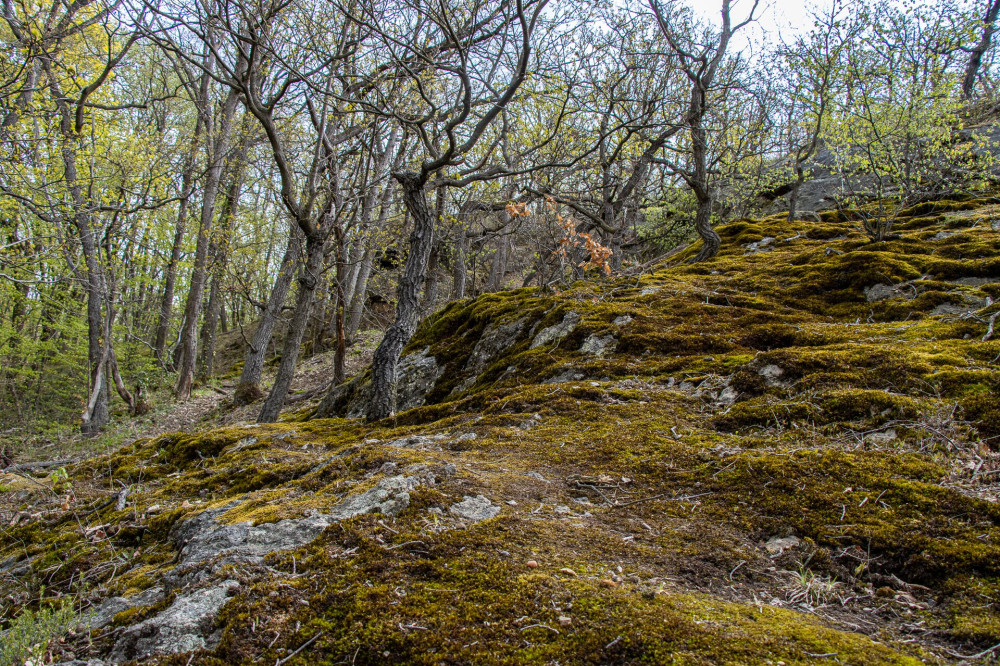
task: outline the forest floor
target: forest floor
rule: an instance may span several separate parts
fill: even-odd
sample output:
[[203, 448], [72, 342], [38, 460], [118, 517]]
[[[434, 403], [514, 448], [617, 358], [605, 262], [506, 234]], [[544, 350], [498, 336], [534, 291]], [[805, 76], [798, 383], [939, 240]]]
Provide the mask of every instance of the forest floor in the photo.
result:
[[[580, 281], [557, 293], [518, 289], [454, 303], [422, 324], [402, 359], [397, 417], [374, 424], [350, 417], [366, 399], [364, 370], [338, 393], [336, 418], [318, 418], [314, 401], [294, 403], [278, 424], [252, 424], [252, 414], [227, 414], [222, 402], [145, 430], [151, 434], [181, 426], [187, 431], [136, 440], [66, 468], [66, 475], [4, 476], [6, 504], [0, 505], [0, 613], [13, 633], [69, 607], [69, 620], [52, 620], [46, 658], [90, 663], [229, 664], [581, 664], [848, 664], [995, 663], [1000, 645], [1000, 346], [991, 328], [1000, 308], [1000, 219], [990, 201], [929, 203], [902, 216], [899, 238], [873, 244], [832, 212], [820, 222], [742, 221], [720, 228], [724, 251], [709, 263], [689, 264], [686, 256], [635, 279]], [[297, 392], [320, 385], [326, 362], [319, 356], [304, 367]]]

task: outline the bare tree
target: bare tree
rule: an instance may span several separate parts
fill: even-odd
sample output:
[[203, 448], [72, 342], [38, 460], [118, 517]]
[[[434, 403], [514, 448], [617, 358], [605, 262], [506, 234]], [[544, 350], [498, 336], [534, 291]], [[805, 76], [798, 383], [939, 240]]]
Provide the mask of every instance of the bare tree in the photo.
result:
[[[393, 85], [387, 90], [372, 88], [367, 98], [357, 100], [378, 115], [389, 109], [408, 135], [416, 138], [426, 157], [415, 168], [395, 171], [392, 175], [400, 186], [403, 203], [413, 223], [406, 263], [398, 284], [395, 317], [376, 350], [372, 366], [372, 390], [366, 415], [370, 421], [385, 418], [395, 413], [396, 368], [402, 351], [414, 332], [420, 310], [420, 293], [433, 243], [437, 221], [427, 201], [426, 191], [440, 187], [459, 187], [505, 174], [506, 168], [488, 164], [499, 142], [495, 136], [480, 156], [472, 154], [496, 118], [513, 99], [528, 73], [532, 47], [532, 35], [548, 0], [527, 3], [519, 0], [494, 3], [482, 1], [460, 7], [447, 2], [409, 7], [364, 5], [353, 15], [358, 23], [367, 27], [392, 57]], [[325, 414], [332, 399], [329, 394], [318, 410]], [[504, 62], [504, 55], [513, 53], [513, 62]], [[437, 78], [434, 89], [424, 83]], [[444, 175], [447, 169], [455, 169], [454, 175]]]
[[724, 59], [734, 34], [753, 21], [760, 0], [754, 0], [746, 18], [734, 25], [731, 18], [732, 0], [722, 0], [721, 26], [717, 33], [705, 32], [699, 34], [675, 2], [662, 3], [657, 0], [650, 0], [650, 5], [662, 34], [671, 49], [667, 55], [686, 76], [690, 84], [690, 97], [684, 120], [690, 139], [690, 149], [688, 165], [673, 163], [668, 165], [684, 179], [696, 197], [697, 205], [694, 227], [704, 244], [693, 261], [701, 261], [714, 257], [721, 245], [721, 239], [712, 227], [712, 212], [715, 196], [709, 162], [710, 148], [710, 134], [706, 121], [711, 110], [711, 93], [716, 92], [720, 72], [724, 70]]

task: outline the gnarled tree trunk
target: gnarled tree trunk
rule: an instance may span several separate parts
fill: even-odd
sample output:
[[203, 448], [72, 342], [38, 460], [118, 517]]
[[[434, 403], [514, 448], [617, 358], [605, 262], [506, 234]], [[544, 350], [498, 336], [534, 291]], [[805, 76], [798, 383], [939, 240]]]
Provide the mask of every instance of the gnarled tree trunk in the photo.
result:
[[368, 421], [379, 420], [394, 415], [396, 394], [395, 388], [398, 362], [403, 349], [415, 331], [420, 303], [420, 289], [425, 278], [427, 263], [433, 243], [435, 220], [428, 206], [425, 191], [426, 177], [413, 172], [400, 172], [393, 175], [402, 187], [404, 204], [409, 212], [414, 224], [409, 241], [409, 252], [403, 274], [398, 284], [395, 318], [375, 352], [372, 364], [372, 391], [366, 414]]

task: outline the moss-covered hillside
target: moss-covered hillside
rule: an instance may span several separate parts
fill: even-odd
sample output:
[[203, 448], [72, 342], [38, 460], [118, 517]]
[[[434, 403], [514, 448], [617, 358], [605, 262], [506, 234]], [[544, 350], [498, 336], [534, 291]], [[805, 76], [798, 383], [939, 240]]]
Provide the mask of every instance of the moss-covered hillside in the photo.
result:
[[1000, 331], [992, 336], [1000, 292], [1000, 207], [975, 201], [926, 204], [904, 216], [897, 239], [874, 245], [830, 214], [824, 222], [744, 221], [721, 228], [725, 249], [709, 263], [689, 264], [679, 255], [671, 265], [637, 278], [579, 283], [557, 295], [522, 289], [455, 303], [423, 324], [404, 357], [400, 412], [391, 424], [315, 416], [355, 411], [366, 390], [362, 374], [329, 403], [290, 414], [286, 422], [140, 440], [112, 455], [75, 466], [58, 494], [26, 482], [7, 486], [0, 558], [0, 609], [7, 620], [71, 594], [81, 623], [52, 646], [54, 660], [163, 663], [692, 664], [914, 664], [996, 659], [990, 648], [1000, 643], [1000, 463]]

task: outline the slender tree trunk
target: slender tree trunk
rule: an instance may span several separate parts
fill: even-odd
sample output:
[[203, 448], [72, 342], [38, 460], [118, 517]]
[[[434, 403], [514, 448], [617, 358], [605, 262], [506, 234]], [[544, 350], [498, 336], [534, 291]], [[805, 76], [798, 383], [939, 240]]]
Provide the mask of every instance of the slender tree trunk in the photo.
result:
[[165, 351], [172, 311], [177, 270], [182, 253], [189, 200], [193, 190], [195, 161], [198, 150], [198, 133], [200, 133], [200, 120], [196, 127], [196, 133], [192, 147], [184, 166], [181, 194], [170, 259], [166, 267], [164, 279], [164, 288], [160, 304], [159, 315], [154, 342], [154, 354], [161, 365], [165, 366]]
[[336, 348], [334, 368], [334, 376], [333, 385], [335, 386], [343, 383], [346, 379], [346, 345], [345, 322], [345, 305], [346, 299], [343, 292], [342, 284], [338, 281], [337, 285], [338, 293], [336, 308]]
[[293, 378], [303, 337], [307, 327], [316, 289], [322, 272], [324, 259], [324, 243], [322, 239], [311, 238], [307, 240], [307, 260], [299, 280], [299, 286], [294, 313], [285, 338], [280, 362], [274, 383], [258, 417], [258, 423], [268, 423], [276, 421], [285, 402], [289, 388]]
[[455, 246], [455, 254], [453, 270], [453, 287], [452, 300], [459, 300], [465, 298], [466, 291], [467, 271], [466, 259], [467, 245], [467, 239], [466, 230], [460, 222], [456, 231]]
[[87, 405], [81, 419], [81, 432], [89, 436], [97, 435], [109, 420], [109, 396], [105, 373], [107, 350], [102, 305], [104, 297], [104, 281], [98, 248], [93, 227], [92, 207], [79, 180], [76, 147], [77, 138], [70, 109], [56, 81], [51, 79], [60, 116], [60, 132], [62, 136], [61, 154], [64, 170], [63, 176], [75, 209], [72, 220], [79, 236], [84, 260], [84, 270], [81, 275], [87, 301], [88, 341], [88, 358], [90, 370], [90, 388]]
[[230, 166], [231, 180], [226, 192], [220, 217], [221, 221], [220, 232], [214, 236], [210, 246], [211, 266], [211, 283], [208, 302], [201, 332], [201, 357], [199, 365], [199, 377], [204, 380], [210, 379], [214, 371], [214, 359], [217, 331], [222, 305], [222, 282], [224, 282], [233, 222], [238, 210], [240, 192], [245, 174], [246, 140], [246, 131], [241, 141], [240, 148], [234, 156]]
[[346, 336], [348, 342], [352, 344], [360, 328], [362, 321], [367, 290], [367, 286], [373, 266], [371, 250], [366, 250], [363, 256], [353, 290], [350, 306], [350, 317], [347, 325]]
[[197, 327], [207, 275], [208, 248], [215, 210], [217, 196], [231, 139], [234, 113], [239, 99], [235, 91], [229, 91], [220, 113], [218, 127], [206, 176], [199, 231], [189, 293], [185, 310], [185, 319], [181, 337], [181, 358], [175, 392], [179, 400], [189, 400], [194, 381], [194, 373], [197, 357]]
[[[498, 245], [491, 264], [491, 268], [485, 291], [490, 292], [500, 291], [503, 287], [504, 278], [507, 266], [508, 244], [508, 236], [506, 232], [506, 226], [507, 222], [504, 218], [498, 237]], [[507, 217], [506, 213], [501, 213], [503, 218]]]
[[262, 393], [259, 387], [262, 371], [277, 320], [284, 305], [300, 254], [300, 233], [296, 224], [290, 229], [288, 243], [280, 266], [278, 275], [272, 288], [258, 326], [251, 340], [240, 379], [233, 393], [234, 405], [239, 406], [249, 404], [261, 397]]
[[[711, 220], [713, 205], [707, 162], [708, 144], [707, 132], [701, 121], [703, 111], [692, 113], [693, 118], [691, 122], [692, 155], [695, 167], [691, 185], [698, 203], [695, 220], [695, 229], [704, 245], [692, 261], [699, 262], [714, 257], [721, 247], [721, 238], [712, 227]], [[701, 91], [696, 86], [692, 96], [698, 96], [698, 102], [692, 102], [692, 108], [704, 110], [704, 102]]]

